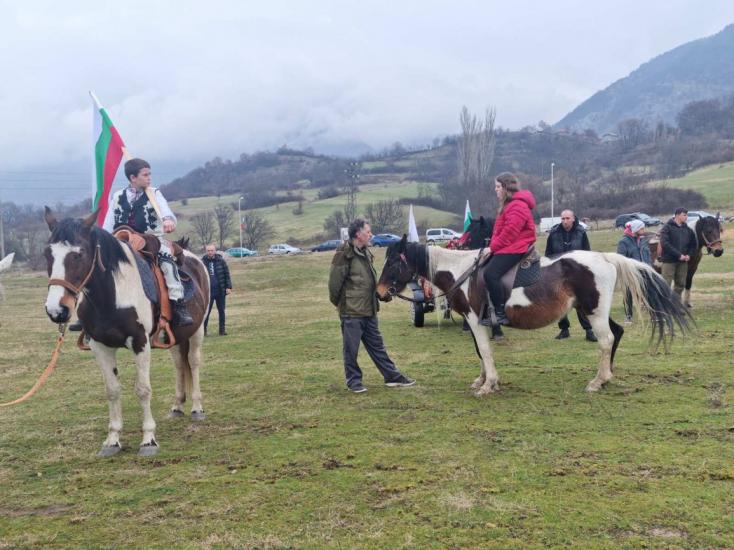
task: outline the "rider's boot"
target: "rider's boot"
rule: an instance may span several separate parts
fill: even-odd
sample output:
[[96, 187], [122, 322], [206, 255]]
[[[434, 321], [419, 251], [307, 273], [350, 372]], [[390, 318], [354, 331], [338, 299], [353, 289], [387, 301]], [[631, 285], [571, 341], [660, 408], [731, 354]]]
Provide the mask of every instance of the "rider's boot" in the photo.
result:
[[178, 300], [173, 302], [173, 322], [175, 325], [180, 327], [192, 325], [194, 321], [188, 311], [185, 303], [183, 299]]

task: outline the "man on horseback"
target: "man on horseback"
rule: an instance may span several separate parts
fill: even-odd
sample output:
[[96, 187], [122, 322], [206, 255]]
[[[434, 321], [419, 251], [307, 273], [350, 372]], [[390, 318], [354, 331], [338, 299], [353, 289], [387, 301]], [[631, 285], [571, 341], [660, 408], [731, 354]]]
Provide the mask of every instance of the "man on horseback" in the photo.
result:
[[108, 211], [102, 227], [111, 233], [121, 226], [127, 226], [138, 232], [155, 235], [160, 241], [159, 261], [173, 307], [173, 324], [180, 326], [187, 326], [193, 324], [193, 320], [186, 307], [184, 300], [184, 291], [170, 245], [169, 241], [163, 238], [163, 234], [175, 231], [177, 220], [159, 189], [151, 187], [151, 169], [149, 163], [142, 159], [136, 158], [125, 162], [125, 174], [131, 185], [112, 194]]
[[502, 276], [520, 261], [536, 240], [535, 226], [531, 210], [536, 206], [536, 200], [529, 190], [520, 190], [517, 177], [513, 173], [506, 172], [497, 176], [495, 183], [495, 190], [499, 204], [499, 213], [495, 223], [490, 243], [490, 247], [492, 255], [484, 271], [484, 276], [489, 302], [480, 324], [487, 326], [492, 326], [490, 304], [494, 309], [498, 326], [509, 324], [505, 311], [505, 302], [504, 289], [501, 282]]

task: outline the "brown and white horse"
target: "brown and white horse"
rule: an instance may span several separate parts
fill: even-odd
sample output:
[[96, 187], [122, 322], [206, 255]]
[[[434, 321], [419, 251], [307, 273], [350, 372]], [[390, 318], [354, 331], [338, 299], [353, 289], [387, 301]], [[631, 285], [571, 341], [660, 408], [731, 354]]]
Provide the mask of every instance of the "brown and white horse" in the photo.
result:
[[[156, 454], [159, 448], [155, 436], [156, 424], [151, 411], [151, 386], [150, 382], [151, 336], [157, 328], [156, 307], [146, 296], [135, 254], [130, 247], [95, 225], [96, 213], [85, 219], [66, 219], [57, 221], [50, 209], [46, 208], [45, 219], [52, 234], [45, 252], [50, 280], [45, 308], [49, 318], [55, 323], [67, 323], [78, 300], [77, 315], [90, 339], [89, 345], [104, 375], [109, 408], [108, 434], [98, 455], [111, 457], [121, 450], [120, 434], [122, 429], [121, 388], [116, 361], [117, 349], [125, 347], [134, 352], [137, 374], [134, 387], [143, 411], [143, 436], [139, 451], [141, 457]], [[184, 268], [195, 284], [195, 292], [187, 307], [195, 322], [190, 326], [173, 329], [177, 344], [170, 349], [177, 370], [176, 393], [170, 416], [184, 416], [181, 407], [187, 397], [192, 401], [192, 420], [204, 419], [199, 382], [199, 370], [202, 364], [203, 320], [209, 301], [208, 273], [199, 258], [185, 250]]]
[[[613, 293], [618, 281], [631, 292], [636, 307], [650, 315], [653, 339], [657, 333], [659, 343], [667, 336], [673, 337], [675, 325], [683, 331], [687, 330], [689, 316], [686, 309], [662, 278], [649, 266], [614, 253], [575, 251], [551, 259], [541, 258], [541, 279], [531, 286], [514, 288], [506, 302], [506, 313], [512, 328], [537, 329], [557, 321], [575, 307], [588, 318], [597, 337], [602, 356], [596, 377], [587, 384], [586, 391], [597, 391], [612, 378], [614, 356], [625, 329], [610, 318]], [[473, 275], [456, 287], [454, 283], [474, 265], [477, 251], [456, 251], [410, 243], [404, 239], [389, 246], [377, 289], [378, 297], [385, 302], [404, 289], [407, 282], [417, 275], [425, 277], [449, 296], [451, 308], [465, 317], [469, 324], [482, 365], [480, 376], [472, 384], [478, 395], [493, 393], [500, 389], [487, 328], [478, 323], [486, 301], [485, 285], [482, 276]]]

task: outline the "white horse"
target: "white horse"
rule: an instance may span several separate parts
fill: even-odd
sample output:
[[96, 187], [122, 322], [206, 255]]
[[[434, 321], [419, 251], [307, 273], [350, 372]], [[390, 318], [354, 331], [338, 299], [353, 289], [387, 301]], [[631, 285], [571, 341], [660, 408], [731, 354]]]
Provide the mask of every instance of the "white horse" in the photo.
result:
[[[617, 282], [630, 291], [637, 309], [649, 313], [653, 332], [661, 342], [667, 332], [672, 337], [674, 324], [686, 331], [689, 315], [677, 296], [659, 275], [649, 266], [614, 253], [574, 251], [552, 259], [541, 259], [540, 279], [531, 286], [513, 288], [505, 303], [509, 326], [522, 329], [537, 329], [557, 321], [575, 307], [588, 318], [597, 337], [602, 356], [596, 377], [587, 384], [587, 391], [597, 391], [612, 378], [614, 356], [624, 331], [623, 327], [613, 321], [610, 316], [613, 294]], [[482, 365], [480, 376], [472, 384], [478, 395], [493, 393], [499, 389], [498, 377], [493, 358], [488, 329], [479, 323], [486, 301], [485, 284], [480, 270], [457, 286], [456, 282], [472, 267], [477, 256], [477, 251], [458, 251], [407, 243], [405, 236], [401, 242], [390, 245], [377, 287], [377, 295], [384, 301], [401, 292], [416, 275], [426, 278], [448, 296], [452, 310], [462, 314], [470, 326]]]
[[[0, 261], [0, 273], [9, 269], [13, 261], [15, 253], [10, 253], [1, 260]], [[4, 299], [4, 288], [0, 283], [0, 300]]]

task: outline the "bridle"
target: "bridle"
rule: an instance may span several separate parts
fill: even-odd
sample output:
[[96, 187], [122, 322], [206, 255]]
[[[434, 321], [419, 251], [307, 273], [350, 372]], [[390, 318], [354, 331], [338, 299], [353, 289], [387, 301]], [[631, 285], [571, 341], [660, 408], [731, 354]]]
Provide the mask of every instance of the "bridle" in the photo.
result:
[[[479, 251], [471, 267], [462, 274], [447, 291], [437, 295], [433, 298], [448, 297], [449, 300], [453, 294], [460, 288], [462, 284], [478, 270], [484, 248], [483, 246]], [[387, 290], [389, 296], [392, 297], [394, 296], [400, 299], [414, 303], [422, 303], [426, 300], [418, 300], [404, 296], [398, 293], [396, 287], [398, 281], [394, 278]], [[400, 268], [399, 275], [403, 269], [404, 264], [406, 268], [410, 269], [407, 259], [404, 253], [400, 253]]]
[[101, 259], [101, 248], [99, 244], [97, 244], [90, 268], [87, 274], [80, 284], [76, 286], [64, 279], [50, 278], [48, 282], [48, 287], [55, 285], [61, 286], [71, 293], [76, 303], [78, 296], [85, 288], [92, 276], [97, 265], [102, 272], [106, 271]]

